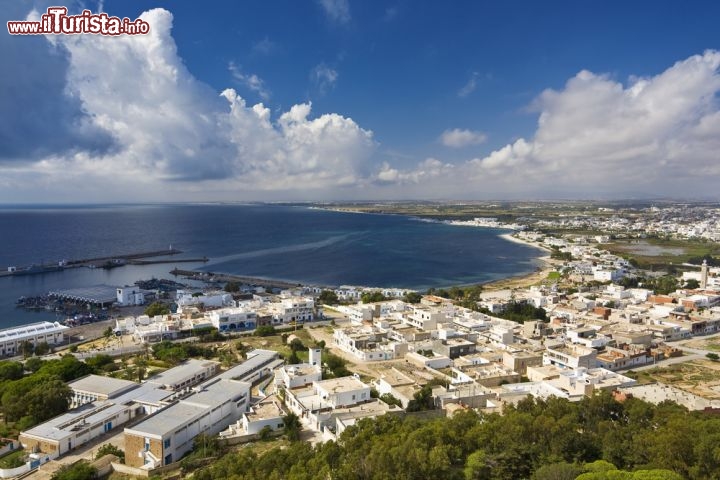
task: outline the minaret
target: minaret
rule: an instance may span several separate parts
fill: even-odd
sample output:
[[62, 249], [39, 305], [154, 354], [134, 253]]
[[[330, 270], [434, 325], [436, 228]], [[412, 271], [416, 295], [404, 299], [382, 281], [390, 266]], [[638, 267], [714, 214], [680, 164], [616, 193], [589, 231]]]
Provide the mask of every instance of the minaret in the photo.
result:
[[701, 268], [700, 283], [700, 287], [704, 289], [707, 287], [708, 273], [708, 268], [707, 261], [708, 260], [704, 259]]

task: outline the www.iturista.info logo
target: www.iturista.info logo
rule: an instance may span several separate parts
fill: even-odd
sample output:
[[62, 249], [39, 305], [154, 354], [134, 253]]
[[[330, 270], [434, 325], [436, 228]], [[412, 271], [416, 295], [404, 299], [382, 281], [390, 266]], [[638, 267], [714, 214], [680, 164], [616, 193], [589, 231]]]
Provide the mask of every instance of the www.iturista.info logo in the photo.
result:
[[7, 21], [8, 32], [13, 35], [75, 34], [122, 35], [143, 35], [150, 32], [150, 24], [139, 18], [133, 21], [126, 17], [121, 19], [115, 16], [110, 17], [105, 13], [94, 14], [89, 10], [84, 10], [78, 15], [68, 15], [66, 7], [55, 6], [47, 8], [47, 12], [41, 16], [40, 21]]

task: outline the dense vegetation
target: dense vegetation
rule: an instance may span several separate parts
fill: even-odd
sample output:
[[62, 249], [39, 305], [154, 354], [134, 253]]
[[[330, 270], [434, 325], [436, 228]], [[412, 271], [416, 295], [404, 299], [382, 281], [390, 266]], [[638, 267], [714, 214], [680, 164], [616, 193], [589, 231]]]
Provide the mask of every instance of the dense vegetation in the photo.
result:
[[459, 287], [455, 286], [448, 289], [440, 289], [430, 288], [427, 292], [428, 295], [433, 295], [454, 300], [457, 305], [475, 310], [478, 310], [478, 302], [481, 300], [480, 295], [482, 292], [482, 286], [478, 285], [473, 286]]
[[369, 303], [381, 302], [387, 300], [388, 298], [384, 296], [382, 292], [378, 291], [374, 291], [370, 292], [365, 292], [361, 294], [361, 301], [366, 304]]
[[620, 280], [618, 284], [627, 288], [635, 288], [640, 287], [654, 291], [654, 293], [661, 295], [665, 295], [675, 291], [680, 285], [678, 281], [678, 278], [673, 275], [665, 275], [658, 277], [646, 277], [642, 276], [632, 277], [626, 277]]
[[337, 294], [331, 290], [323, 290], [318, 298], [318, 303], [328, 305], [338, 305], [339, 301]]
[[216, 355], [215, 349], [191, 343], [181, 343], [166, 340], [152, 346], [153, 356], [157, 359], [166, 362], [171, 365], [176, 365], [189, 358], [194, 358], [201, 357], [209, 359]]
[[159, 315], [166, 315], [171, 313], [170, 309], [168, 305], [164, 303], [156, 301], [151, 304], [144, 310], [144, 314], [150, 317], [153, 317]]
[[486, 314], [505, 319], [514, 321], [518, 323], [523, 323], [530, 320], [540, 320], [546, 322], [548, 321], [547, 313], [545, 309], [541, 307], [536, 307], [531, 303], [524, 301], [518, 301], [512, 300], [507, 303], [502, 311], [493, 313], [486, 309], [480, 309], [480, 311]]
[[51, 480], [91, 480], [96, 478], [97, 474], [97, 470], [86, 461], [82, 460], [73, 464], [62, 466], [51, 478]]
[[21, 430], [51, 418], [67, 411], [71, 396], [71, 390], [65, 383], [93, 372], [92, 367], [78, 360], [73, 355], [66, 355], [60, 359], [44, 361], [39, 360], [32, 362], [27, 371], [34, 372], [23, 377], [24, 366], [19, 362], [7, 361], [0, 362], [0, 404], [5, 422], [17, 422], [16, 427]]
[[226, 455], [193, 475], [197, 480], [228, 479], [313, 479], [322, 478], [345, 479], [470, 479], [503, 480], [510, 479], [559, 480], [579, 477], [584, 480], [617, 479], [713, 479], [720, 470], [720, 418], [700, 413], [690, 413], [675, 404], [666, 403], [655, 406], [636, 399], [618, 403], [607, 392], [575, 403], [553, 398], [546, 401], [527, 398], [514, 407], [507, 407], [503, 415], [462, 412], [449, 419], [422, 419], [411, 415], [405, 418], [389, 415], [373, 420], [364, 420], [346, 430], [337, 443], [330, 442], [314, 447], [303, 441], [257, 454], [248, 449]]

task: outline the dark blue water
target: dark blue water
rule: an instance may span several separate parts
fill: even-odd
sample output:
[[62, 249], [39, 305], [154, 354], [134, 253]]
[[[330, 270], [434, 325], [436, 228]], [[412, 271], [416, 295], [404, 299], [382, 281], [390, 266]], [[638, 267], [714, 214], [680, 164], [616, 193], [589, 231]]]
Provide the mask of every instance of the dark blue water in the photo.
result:
[[393, 215], [367, 215], [324, 211], [298, 207], [254, 205], [155, 205], [137, 206], [0, 208], [0, 269], [59, 260], [118, 255], [126, 253], [167, 249], [170, 245], [183, 251], [183, 257], [210, 257], [209, 264], [165, 264], [149, 266], [127, 266], [109, 270], [80, 268], [39, 275], [0, 278], [0, 327], [56, 318], [54, 314], [26, 312], [13, 306], [19, 296], [44, 294], [51, 290], [103, 284], [122, 285], [153, 277], [173, 278], [168, 272], [175, 267], [287, 280], [306, 284], [391, 286], [420, 289], [490, 281], [531, 271], [536, 267], [537, 250], [501, 239], [499, 230], [452, 226]]

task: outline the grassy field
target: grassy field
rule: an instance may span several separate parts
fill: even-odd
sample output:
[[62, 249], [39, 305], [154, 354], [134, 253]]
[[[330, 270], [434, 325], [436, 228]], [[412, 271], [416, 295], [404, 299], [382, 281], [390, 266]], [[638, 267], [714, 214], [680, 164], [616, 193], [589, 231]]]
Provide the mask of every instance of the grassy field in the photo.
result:
[[708, 255], [716, 256], [720, 255], [720, 244], [698, 240], [663, 239], [649, 238], [640, 241], [636, 240], [616, 241], [603, 247], [612, 253], [626, 257], [631, 257], [637, 260], [640, 268], [650, 269], [654, 267], [665, 267], [669, 265], [678, 266], [692, 258]]
[[561, 215], [572, 216], [576, 215], [611, 216], [615, 213], [598, 211], [598, 205], [594, 203], [577, 201], [560, 203], [546, 202], [458, 202], [439, 203], [429, 202], [345, 203], [317, 205], [324, 208], [367, 213], [397, 214], [445, 220], [464, 219], [471, 219], [475, 217], [495, 217], [502, 221], [513, 222], [517, 218], [531, 216], [535, 219], [554, 219]]

